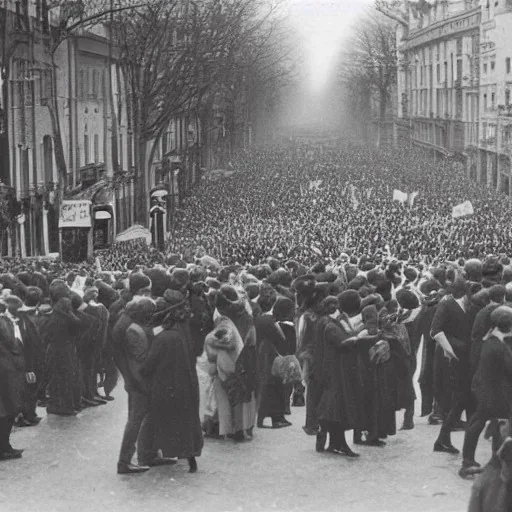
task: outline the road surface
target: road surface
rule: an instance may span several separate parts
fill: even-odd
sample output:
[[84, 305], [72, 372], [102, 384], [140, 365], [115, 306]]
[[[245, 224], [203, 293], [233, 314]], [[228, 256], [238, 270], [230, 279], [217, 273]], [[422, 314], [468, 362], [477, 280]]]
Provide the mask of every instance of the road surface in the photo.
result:
[[[127, 411], [126, 394], [117, 387], [115, 401], [103, 406], [85, 410], [75, 418], [45, 416], [39, 426], [17, 430], [13, 435], [13, 446], [27, 450], [21, 460], [0, 463], [0, 512], [66, 512], [97, 511], [114, 512], [207, 511], [211, 512], [260, 511], [307, 511], [396, 512], [427, 511], [461, 512], [466, 510], [471, 484], [457, 476], [461, 456], [433, 453], [432, 446], [439, 428], [427, 425], [426, 420], [416, 418], [417, 425], [414, 431], [402, 432], [389, 439], [386, 448], [356, 447], [362, 458], [353, 460], [330, 454], [317, 454], [314, 449], [314, 438], [303, 434], [304, 408], [292, 408], [292, 427], [278, 430], [256, 429], [254, 441], [238, 444], [232, 442], [206, 439], [197, 474], [188, 474], [186, 460], [174, 466], [154, 468], [142, 475], [116, 475], [116, 462]], [[476, 458], [484, 464], [490, 456], [490, 443], [482, 440]], [[461, 448], [463, 433], [454, 433], [454, 445]]]

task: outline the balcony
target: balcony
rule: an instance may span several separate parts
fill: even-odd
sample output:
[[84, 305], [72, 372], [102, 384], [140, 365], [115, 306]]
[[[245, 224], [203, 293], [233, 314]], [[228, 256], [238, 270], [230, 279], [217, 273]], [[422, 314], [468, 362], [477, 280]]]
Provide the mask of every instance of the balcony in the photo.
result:
[[512, 117], [512, 104], [507, 104], [509, 105], [498, 105], [498, 114], [499, 116], [508, 117]]
[[461, 153], [466, 151], [468, 147], [477, 145], [478, 139], [478, 123], [474, 122], [454, 121], [452, 135], [450, 138], [448, 150]]

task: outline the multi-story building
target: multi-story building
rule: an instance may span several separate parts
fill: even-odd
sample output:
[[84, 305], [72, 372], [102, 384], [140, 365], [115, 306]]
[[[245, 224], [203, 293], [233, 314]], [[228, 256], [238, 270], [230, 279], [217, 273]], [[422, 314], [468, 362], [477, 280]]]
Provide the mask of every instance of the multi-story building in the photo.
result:
[[476, 175], [477, 160], [479, 97], [479, 60], [481, 13], [479, 2], [475, 0], [442, 0], [434, 3], [423, 1], [411, 6], [408, 12], [409, 28], [400, 27], [398, 34], [398, 77], [397, 82], [399, 103], [397, 124], [399, 133], [418, 147], [425, 148], [430, 154], [459, 157]]
[[511, 164], [512, 148], [512, 102], [511, 98], [512, 84], [512, 0], [496, 0], [483, 3], [482, 8], [480, 70], [480, 135], [478, 143], [479, 154], [478, 171], [478, 177], [479, 181], [508, 194], [512, 194]]
[[[4, 253], [34, 256], [59, 251], [57, 182], [59, 178], [56, 146], [61, 145], [67, 173], [66, 197], [74, 199], [86, 194], [93, 205], [93, 229], [97, 220], [102, 236], [97, 237], [98, 245], [112, 239], [116, 231], [127, 228], [133, 221], [133, 181], [128, 178], [133, 165], [133, 147], [128, 127], [127, 112], [122, 74], [116, 59], [116, 51], [106, 27], [101, 25], [87, 30], [77, 30], [59, 45], [52, 58], [50, 51], [52, 26], [59, 24], [58, 12], [49, 11], [46, 0], [6, 0], [0, 9], [0, 45], [6, 48], [7, 61], [1, 67], [8, 70], [2, 81], [0, 136], [0, 180], [15, 190], [17, 222], [8, 231], [9, 242], [2, 244]], [[95, 188], [88, 192], [82, 190], [94, 184]]]

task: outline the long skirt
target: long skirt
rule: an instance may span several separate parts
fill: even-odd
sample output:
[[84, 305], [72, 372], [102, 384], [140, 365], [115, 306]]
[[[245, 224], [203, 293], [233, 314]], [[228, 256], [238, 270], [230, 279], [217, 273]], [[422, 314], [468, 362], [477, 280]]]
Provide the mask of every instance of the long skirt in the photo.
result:
[[79, 407], [80, 388], [77, 354], [75, 345], [71, 343], [57, 343], [48, 345], [46, 361], [49, 373], [49, 380], [48, 393], [49, 395], [48, 404], [50, 408], [60, 410], [71, 411]]

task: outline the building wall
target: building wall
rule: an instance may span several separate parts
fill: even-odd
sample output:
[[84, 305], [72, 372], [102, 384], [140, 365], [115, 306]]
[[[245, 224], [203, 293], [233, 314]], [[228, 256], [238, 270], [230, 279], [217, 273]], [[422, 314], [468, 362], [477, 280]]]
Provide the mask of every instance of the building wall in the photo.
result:
[[[109, 86], [112, 86], [113, 106], [117, 123], [118, 171], [127, 173], [133, 160], [128, 157], [128, 137], [126, 100], [121, 71], [117, 69], [115, 48], [112, 48], [111, 59], [113, 75], [111, 84], [109, 80], [109, 53], [108, 34], [102, 25], [87, 31], [77, 31], [74, 36], [61, 44], [54, 55], [56, 73], [52, 73], [52, 67], [41, 16], [37, 19], [36, 2], [30, 0], [27, 29], [11, 60], [9, 111], [10, 184], [15, 188], [19, 215], [16, 231], [13, 235], [15, 251], [24, 256], [39, 255], [58, 250], [58, 237], [54, 237], [58, 216], [52, 194], [47, 191], [59, 181], [54, 149], [55, 142], [50, 113], [46, 100], [53, 97], [52, 78], [56, 81], [58, 116], [68, 175], [68, 187], [80, 185], [80, 169], [90, 163], [103, 164], [108, 180], [113, 179], [114, 167], [112, 155], [113, 119], [109, 99]], [[116, 194], [115, 202], [126, 212], [128, 203], [133, 203], [133, 183], [126, 183]], [[117, 229], [124, 229], [133, 222], [133, 215], [126, 213], [116, 224]], [[15, 16], [15, 3], [7, 1], [11, 15]], [[51, 18], [50, 24], [58, 20]]]
[[512, 55], [512, 0], [499, 0], [482, 6], [481, 45], [480, 69], [481, 73], [480, 102], [480, 126], [478, 179], [484, 183], [508, 194], [512, 193], [512, 183], [510, 175], [510, 160], [512, 149], [512, 67], [511, 63]]
[[409, 30], [398, 32], [398, 116], [402, 132], [407, 120], [410, 128], [409, 136], [413, 143], [435, 153], [447, 155], [459, 155], [468, 159], [468, 148], [478, 145], [478, 88], [479, 80], [477, 68], [479, 50], [480, 8], [473, 2], [448, 1], [435, 4], [425, 13], [418, 13], [411, 9]]

